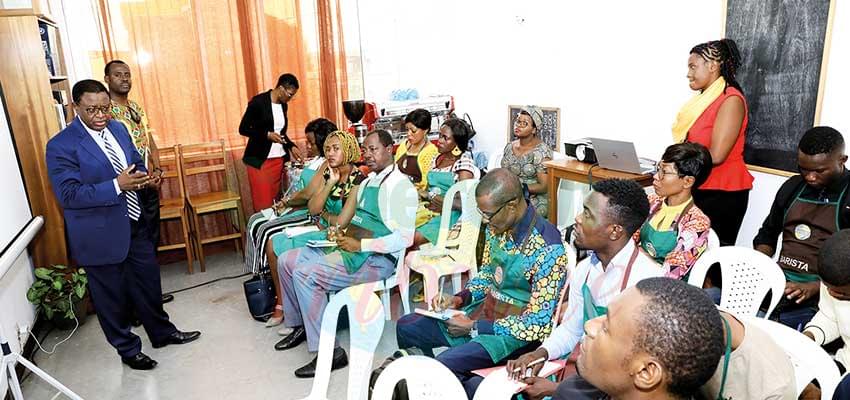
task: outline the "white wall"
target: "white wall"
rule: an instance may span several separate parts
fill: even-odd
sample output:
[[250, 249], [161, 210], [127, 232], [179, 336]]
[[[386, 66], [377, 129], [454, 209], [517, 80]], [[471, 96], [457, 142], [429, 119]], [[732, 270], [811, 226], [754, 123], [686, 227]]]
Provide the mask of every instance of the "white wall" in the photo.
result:
[[[506, 143], [508, 124], [507, 105], [528, 103], [562, 108], [561, 141], [588, 136], [633, 140], [640, 155], [656, 159], [671, 142], [669, 129], [680, 106], [692, 95], [685, 78], [687, 53], [694, 44], [719, 38], [723, 22], [722, 1], [683, 2], [669, 0], [649, 3], [620, 1], [581, 2], [536, 0], [521, 2], [471, 0], [465, 2], [396, 0], [359, 1], [366, 100], [384, 100], [392, 89], [414, 87], [422, 94], [452, 94], [460, 111], [471, 114], [477, 133], [478, 148], [490, 152], [501, 149]], [[850, 117], [845, 110], [850, 98], [846, 89], [850, 83], [850, 10], [836, 7], [821, 122], [841, 130], [850, 141]], [[783, 178], [755, 172], [756, 182], [738, 244], [750, 244]]]

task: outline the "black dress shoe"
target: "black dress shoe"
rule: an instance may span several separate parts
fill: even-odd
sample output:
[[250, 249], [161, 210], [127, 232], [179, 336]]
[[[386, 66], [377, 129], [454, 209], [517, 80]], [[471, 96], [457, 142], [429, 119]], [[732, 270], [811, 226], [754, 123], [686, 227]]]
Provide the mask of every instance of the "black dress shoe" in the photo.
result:
[[275, 344], [274, 348], [279, 351], [293, 348], [297, 346], [306, 340], [306, 332], [303, 326], [294, 328], [293, 332], [288, 335]]
[[176, 331], [167, 337], [164, 341], [155, 343], [152, 342], [152, 346], [155, 348], [159, 348], [164, 347], [171, 344], [183, 344], [191, 342], [199, 338], [202, 332], [196, 331], [192, 331], [186, 332]]
[[[348, 364], [347, 356], [343, 348], [334, 348], [331, 371], [346, 367]], [[314, 378], [318, 357], [317, 355], [311, 362], [295, 371], [295, 376], [299, 378]]]
[[122, 363], [126, 364], [131, 368], [137, 370], [150, 370], [154, 368], [158, 363], [143, 353], [140, 352], [135, 355], [131, 357], [122, 357]]
[[168, 303], [174, 300], [174, 296], [170, 294], [166, 294], [162, 295], [162, 302], [163, 304]]

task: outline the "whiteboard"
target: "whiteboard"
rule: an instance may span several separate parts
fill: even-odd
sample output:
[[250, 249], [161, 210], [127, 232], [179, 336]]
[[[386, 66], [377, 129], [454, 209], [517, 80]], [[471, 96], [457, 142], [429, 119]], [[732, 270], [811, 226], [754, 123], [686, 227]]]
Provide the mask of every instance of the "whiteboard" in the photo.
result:
[[7, 107], [7, 100], [3, 92], [2, 85], [0, 83], [0, 186], [2, 193], [0, 204], [0, 249], [5, 252], [14, 239], [23, 229], [32, 218], [32, 214], [25, 188], [20, 165], [13, 138]]

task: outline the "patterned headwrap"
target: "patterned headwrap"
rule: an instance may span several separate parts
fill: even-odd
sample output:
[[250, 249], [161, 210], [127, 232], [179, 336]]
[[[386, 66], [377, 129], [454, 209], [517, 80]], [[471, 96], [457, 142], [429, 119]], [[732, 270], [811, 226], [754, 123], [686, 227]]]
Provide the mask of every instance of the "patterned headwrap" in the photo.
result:
[[345, 163], [353, 163], [359, 161], [361, 158], [361, 153], [360, 146], [355, 136], [349, 132], [337, 130], [329, 134], [325, 140], [326, 144], [330, 138], [335, 137], [339, 138], [340, 143], [340, 147], [343, 153]]
[[543, 125], [543, 114], [542, 110], [538, 107], [533, 105], [527, 105], [523, 107], [522, 106], [521, 111], [527, 113], [531, 118], [535, 126], [538, 130], [542, 129]]

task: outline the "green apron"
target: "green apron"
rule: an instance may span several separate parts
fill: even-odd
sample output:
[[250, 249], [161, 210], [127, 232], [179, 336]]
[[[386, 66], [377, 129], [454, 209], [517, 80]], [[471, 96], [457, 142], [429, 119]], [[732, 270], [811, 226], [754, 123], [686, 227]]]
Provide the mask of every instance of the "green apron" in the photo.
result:
[[[372, 238], [389, 235], [392, 231], [386, 227], [381, 217], [379, 202], [379, 192], [385, 181], [392, 173], [385, 175], [379, 186], [369, 186], [365, 181], [360, 185], [367, 185], [361, 188], [361, 192], [357, 200], [357, 207], [348, 230], [355, 239]], [[352, 252], [341, 250], [337, 248], [324, 248], [323, 251], [327, 254], [337, 251], [340, 252], [346, 269], [349, 274], [353, 274], [359, 270], [368, 257], [376, 253], [366, 251]]]
[[[441, 221], [441, 214], [438, 212], [433, 212], [425, 207], [424, 203], [421, 203], [417, 212], [417, 222], [421, 219], [425, 220], [424, 224], [419, 224], [417, 230], [430, 242], [435, 244], [439, 236], [439, 232]], [[448, 190], [455, 182], [455, 173], [448, 171], [432, 171], [427, 174], [427, 179], [429, 187], [429, 192], [434, 193], [437, 195], [444, 196]], [[459, 218], [461, 213], [460, 210], [452, 210], [450, 220], [449, 227], [453, 226]], [[453, 199], [444, 199], [444, 201], [450, 201]]]
[[676, 246], [678, 242], [678, 226], [681, 219], [689, 210], [693, 205], [693, 200], [689, 200], [689, 204], [685, 207], [676, 219], [671, 225], [670, 230], [662, 231], [656, 230], [651, 224], [651, 220], [655, 214], [651, 214], [644, 223], [640, 231], [640, 243], [642, 248], [659, 264], [664, 264], [666, 257]]
[[[581, 289], [583, 297], [583, 315], [585, 324], [589, 320], [606, 315], [608, 310], [607, 306], [597, 306], [594, 301], [589, 287], [587, 284], [587, 280], [590, 274], [589, 270]], [[632, 268], [632, 267], [639, 253], [639, 247], [635, 246], [635, 248], [626, 267], [620, 289], [621, 293], [627, 286]]]
[[[492, 285], [487, 295], [483, 298], [466, 306], [462, 309], [470, 319], [475, 320], [481, 319], [491, 321], [503, 318], [509, 315], [519, 315], [529, 302], [532, 288], [530, 283], [525, 276], [525, 268], [529, 260], [522, 254], [536, 223], [537, 215], [535, 212], [525, 237], [519, 245], [507, 250], [497, 243], [498, 239], [491, 236], [490, 250], [491, 264], [495, 266], [495, 270]], [[485, 335], [480, 335], [474, 338], [470, 336], [456, 337], [449, 336], [444, 322], [439, 325], [450, 346], [454, 347], [470, 341], [480, 344], [488, 353], [495, 364], [529, 343], [511, 336]]]
[[793, 282], [813, 282], [818, 280], [818, 253], [823, 242], [840, 229], [839, 222], [840, 204], [846, 193], [848, 187], [846, 185], [835, 202], [822, 202], [800, 198], [804, 185], [798, 192], [785, 214], [783, 227], [782, 246], [777, 264], [782, 268], [787, 280]]

